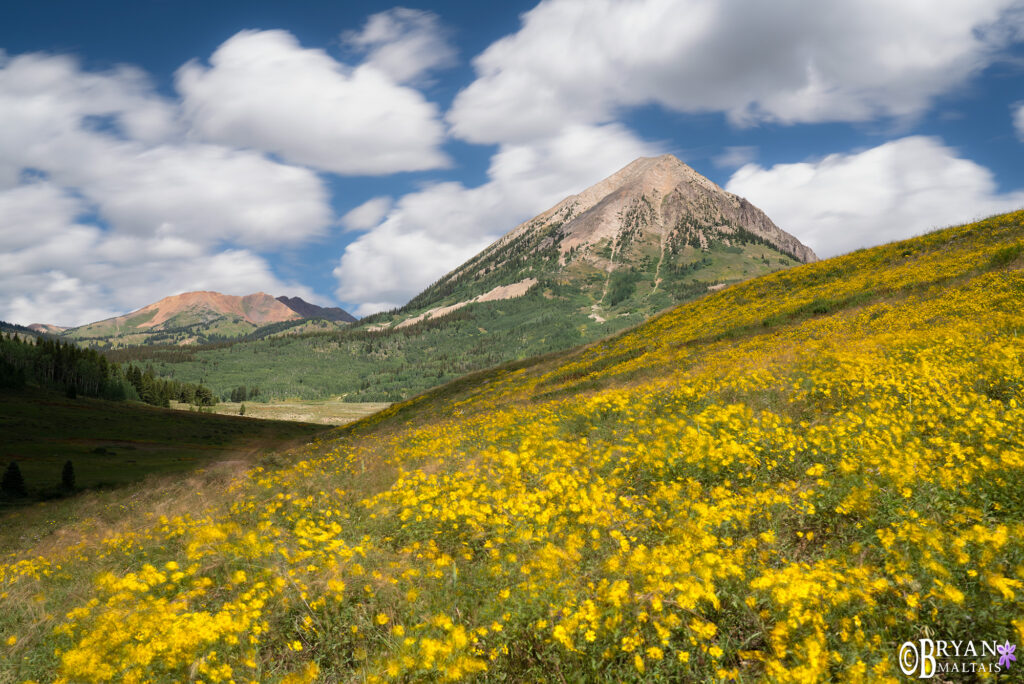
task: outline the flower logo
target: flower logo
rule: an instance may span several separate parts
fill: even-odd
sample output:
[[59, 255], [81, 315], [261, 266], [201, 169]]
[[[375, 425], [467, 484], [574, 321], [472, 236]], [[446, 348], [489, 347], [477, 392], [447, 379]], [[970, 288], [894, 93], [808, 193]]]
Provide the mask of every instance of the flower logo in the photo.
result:
[[1004, 645], [997, 646], [997, 650], [1000, 655], [1000, 658], [998, 662], [999, 666], [1009, 668], [1011, 662], [1015, 662], [1016, 660], [1014, 653], [1016, 646], [1007, 641]]

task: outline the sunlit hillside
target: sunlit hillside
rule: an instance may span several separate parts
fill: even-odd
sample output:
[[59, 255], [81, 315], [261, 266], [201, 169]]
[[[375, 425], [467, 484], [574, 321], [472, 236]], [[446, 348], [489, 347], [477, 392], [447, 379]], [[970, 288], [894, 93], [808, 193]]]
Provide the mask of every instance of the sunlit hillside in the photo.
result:
[[225, 480], [197, 478], [187, 489], [153, 490], [102, 526], [85, 521], [0, 564], [0, 681], [436, 681], [478, 678], [490, 681], [703, 680], [778, 681], [897, 681], [899, 644], [923, 637], [1024, 642], [1024, 273], [1024, 211], [757, 278], [681, 306], [617, 337], [576, 351], [477, 373], [332, 433], [332, 438]]

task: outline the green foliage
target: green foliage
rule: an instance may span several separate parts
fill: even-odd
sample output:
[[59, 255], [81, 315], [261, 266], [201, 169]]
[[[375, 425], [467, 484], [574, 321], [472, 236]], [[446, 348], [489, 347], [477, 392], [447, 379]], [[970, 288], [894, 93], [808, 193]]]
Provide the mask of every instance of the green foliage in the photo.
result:
[[126, 373], [127, 378], [141, 400], [148, 404], [168, 408], [172, 400], [179, 401], [199, 406], [211, 406], [217, 403], [211, 389], [198, 384], [183, 382], [158, 377], [150, 364], [144, 372], [134, 364], [128, 366]]
[[21, 389], [27, 382], [65, 392], [70, 397], [79, 395], [97, 397], [123, 398], [125, 381], [118, 367], [110, 363], [99, 352], [80, 348], [73, 344], [40, 337], [32, 339], [0, 334], [0, 388]]
[[25, 376], [24, 369], [16, 366], [14, 363], [5, 358], [0, 358], [0, 389], [10, 389], [17, 390], [22, 389], [25, 385]]
[[136, 399], [158, 406], [168, 406], [171, 399], [201, 405], [212, 405], [216, 403], [212, 393], [209, 389], [193, 383], [186, 383], [158, 377], [151, 366], [144, 371], [135, 365], [124, 367], [110, 361], [96, 350], [83, 348], [71, 343], [47, 338], [36, 338], [32, 341], [14, 335], [6, 336], [0, 333], [0, 389], [23, 390], [28, 383], [52, 390], [63, 391], [67, 398], [72, 399], [82, 396], [118, 401]]
[[9, 333], [31, 337], [44, 336], [25, 326], [20, 325], [1, 320], [0, 321], [0, 333]]
[[607, 304], [614, 307], [633, 296], [636, 290], [636, 285], [640, 278], [640, 273], [632, 269], [621, 269], [614, 272], [611, 276], [607, 297]]
[[[677, 255], [660, 255], [660, 246], [637, 232], [620, 251], [620, 268], [612, 272], [605, 301], [597, 310], [605, 322], [589, 317], [602, 294], [608, 274], [580, 259], [580, 250], [569, 250], [569, 264], [559, 265], [557, 242], [561, 224], [551, 224], [536, 234], [526, 234], [469, 261], [456, 275], [445, 277], [397, 312], [377, 314], [347, 328], [332, 332], [276, 336], [188, 346], [139, 346], [103, 352], [112, 361], [153, 366], [155, 374], [211, 387], [214, 395], [230, 401], [269, 401], [291, 397], [314, 401], [342, 397], [351, 402], [400, 401], [470, 372], [599, 340], [640, 322], [671, 305], [705, 295], [712, 284], [734, 282], [779, 268], [764, 262], [783, 253], [740, 232], [729, 235], [733, 250], [714, 242], [707, 252], [683, 246]], [[497, 286], [529, 277], [539, 282], [520, 298], [468, 304], [440, 318], [428, 318], [401, 328], [369, 329], [406, 319], [429, 308], [467, 301]], [[640, 211], [634, 219], [639, 226], [645, 219]]]
[[1024, 243], [1017, 244], [1001, 248], [994, 253], [990, 260], [990, 265], [994, 268], [1001, 268], [1015, 261], [1024, 251]]

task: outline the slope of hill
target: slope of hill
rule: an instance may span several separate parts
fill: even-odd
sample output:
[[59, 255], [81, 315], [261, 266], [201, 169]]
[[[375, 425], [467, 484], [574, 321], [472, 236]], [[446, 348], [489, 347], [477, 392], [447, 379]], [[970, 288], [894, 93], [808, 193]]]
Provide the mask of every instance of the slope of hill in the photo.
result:
[[732, 283], [814, 259], [813, 253], [743, 199], [725, 192], [671, 155], [641, 159], [520, 226], [413, 299], [401, 311], [371, 316], [342, 333], [192, 349], [133, 349], [114, 357], [157, 362], [161, 372], [209, 385], [223, 396], [242, 384], [258, 386], [263, 397], [298, 397], [312, 400], [344, 395], [348, 401], [397, 401], [471, 371], [596, 340], [643, 321], [658, 311]]
[[0, 425], [5, 437], [0, 442], [0, 465], [17, 462], [26, 484], [26, 496], [12, 502], [0, 492], [0, 512], [17, 508], [18, 522], [11, 535], [0, 534], [0, 550], [10, 550], [10, 536], [26, 534], [28, 526], [23, 524], [24, 507], [29, 503], [71, 494], [60, 489], [62, 465], [71, 460], [74, 468], [76, 492], [124, 486], [156, 474], [185, 473], [226, 458], [240, 458], [245, 454], [278, 447], [298, 438], [309, 438], [325, 429], [323, 425], [277, 420], [252, 420], [197, 411], [174, 411], [134, 402], [114, 401], [81, 397], [70, 399], [61, 394], [34, 387], [15, 392], [0, 390]]
[[90, 534], [87, 522], [66, 532], [74, 546], [26, 546], [0, 566], [0, 580], [9, 609], [0, 612], [7, 678], [134, 679], [397, 681], [488, 677], [497, 681], [710, 681], [898, 681], [901, 643], [926, 637], [975, 639], [977, 658], [955, 663], [1005, 673], [993, 646], [1024, 640], [1024, 508], [1018, 489], [1024, 462], [1024, 211], [754, 279], [674, 309], [624, 334], [584, 348], [480, 372], [397, 405], [290, 456], [240, 475], [229, 487], [203, 488], [186, 502], [158, 498], [109, 530]]
[[40, 334], [59, 335], [68, 329], [67, 328], [55, 325], [47, 324], [34, 324], [27, 326], [29, 330]]
[[37, 337], [44, 332], [33, 326], [24, 326], [0, 320], [0, 332], [18, 335], [24, 337]]

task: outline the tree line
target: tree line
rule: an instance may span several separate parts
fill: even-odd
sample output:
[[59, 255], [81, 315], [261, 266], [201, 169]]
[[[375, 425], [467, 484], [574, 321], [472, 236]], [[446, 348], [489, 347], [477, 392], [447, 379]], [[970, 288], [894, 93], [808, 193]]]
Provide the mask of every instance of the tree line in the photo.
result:
[[97, 351], [58, 340], [39, 337], [32, 340], [14, 334], [6, 335], [0, 332], [0, 389], [21, 389], [30, 384], [53, 390], [62, 390], [70, 397], [85, 396], [117, 401], [134, 400], [166, 407], [174, 400], [202, 406], [214, 405], [217, 401], [211, 390], [203, 385], [181, 382], [156, 376], [151, 365], [144, 369], [132, 364], [125, 366], [108, 360]]

